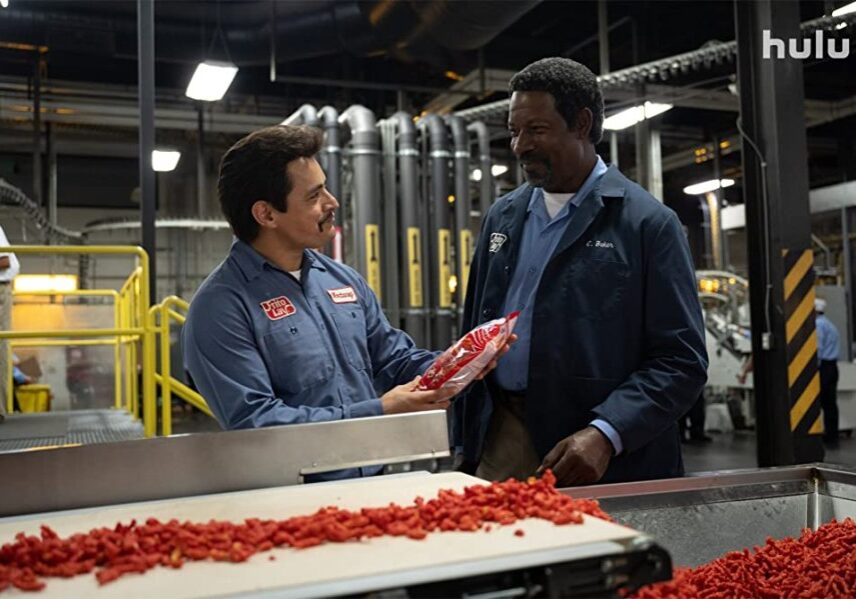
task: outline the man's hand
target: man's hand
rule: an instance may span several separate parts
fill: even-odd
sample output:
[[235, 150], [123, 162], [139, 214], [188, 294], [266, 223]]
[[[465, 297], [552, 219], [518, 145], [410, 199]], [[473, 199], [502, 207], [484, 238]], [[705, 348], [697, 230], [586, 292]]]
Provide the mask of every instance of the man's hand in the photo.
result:
[[613, 452], [613, 448], [608, 438], [592, 425], [562, 440], [547, 454], [537, 472], [539, 474], [549, 467], [555, 475], [559, 486], [568, 486], [589, 484], [599, 481], [605, 472]]
[[384, 415], [443, 409], [448, 408], [454, 393], [447, 389], [441, 389], [426, 391], [417, 390], [421, 376], [417, 376], [411, 382], [395, 387], [382, 396], [383, 411]]
[[736, 377], [738, 381], [741, 385], [745, 384], [747, 379], [747, 374], [745, 373], [741, 373], [737, 375], [736, 376]]
[[2, 255], [4, 256], [0, 256], [0, 270], [5, 270], [11, 267], [11, 261], [8, 255]]
[[498, 361], [509, 349], [512, 344], [517, 341], [518, 337], [514, 334], [511, 334], [505, 344], [490, 363], [476, 376], [476, 380], [481, 380], [494, 369], [497, 367]]

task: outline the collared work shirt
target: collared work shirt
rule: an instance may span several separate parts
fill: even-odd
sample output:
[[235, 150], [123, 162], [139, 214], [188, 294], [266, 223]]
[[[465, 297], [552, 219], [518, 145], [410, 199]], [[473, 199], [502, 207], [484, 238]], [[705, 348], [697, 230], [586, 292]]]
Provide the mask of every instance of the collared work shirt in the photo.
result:
[[[228, 257], [205, 281], [193, 299], [182, 333], [185, 366], [224, 429], [241, 429], [382, 415], [381, 395], [396, 385], [408, 382], [428, 368], [436, 354], [416, 348], [409, 335], [391, 326], [366, 281], [354, 270], [313, 251], [305, 251], [300, 281], [273, 265], [243, 241], [234, 241]], [[323, 478], [341, 478], [360, 475], [354, 468]], [[363, 474], [378, 472], [380, 466], [361, 469]]]
[[[502, 367], [496, 370], [496, 379], [501, 388], [511, 391], [526, 391], [528, 380], [531, 331], [534, 299], [543, 273], [577, 207], [581, 204], [608, 168], [598, 155], [596, 164], [577, 192], [552, 220], [545, 205], [543, 190], [539, 187], [535, 189], [530, 200], [522, 233], [517, 263], [512, 274], [502, 313], [507, 314], [515, 310], [521, 310], [515, 328], [518, 340], [504, 357]], [[601, 419], [597, 419], [591, 423], [607, 436], [617, 455], [622, 449], [621, 437], [609, 423]]]
[[828, 318], [824, 315], [819, 314], [816, 318], [817, 341], [818, 347], [818, 361], [837, 361], [839, 358], [839, 334], [836, 328]]

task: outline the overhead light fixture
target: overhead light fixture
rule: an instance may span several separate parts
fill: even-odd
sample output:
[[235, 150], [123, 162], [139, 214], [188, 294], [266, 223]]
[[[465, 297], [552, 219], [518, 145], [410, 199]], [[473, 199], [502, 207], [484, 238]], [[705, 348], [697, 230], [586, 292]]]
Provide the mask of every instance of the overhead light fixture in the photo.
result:
[[845, 28], [849, 25], [845, 22], [841, 22], [843, 23], [838, 23], [835, 27], [836, 30], [840, 30]]
[[834, 17], [842, 16], [848, 14], [856, 12], [856, 1], [847, 4], [839, 8], [832, 11], [831, 15]]
[[734, 185], [735, 181], [732, 179], [723, 178], [725, 179], [718, 180], [714, 179], [687, 186], [683, 190], [684, 193], [690, 195], [702, 195], [706, 193], [714, 191], [721, 188], [726, 188]]
[[166, 172], [173, 171], [176, 167], [179, 161], [181, 154], [179, 151], [173, 150], [154, 150], [152, 153], [152, 167], [154, 171], [161, 172]]
[[609, 130], [621, 130], [634, 125], [646, 119], [649, 119], [665, 112], [673, 108], [673, 104], [665, 104], [649, 102], [645, 101], [644, 105], [638, 105], [622, 111], [605, 119], [603, 125], [604, 129]]
[[9, 5], [9, 0], [0, 0], [0, 7], [5, 8], [7, 8]]
[[234, 64], [226, 62], [205, 61], [198, 64], [186, 91], [186, 96], [193, 99], [203, 101], [218, 101], [222, 99], [232, 82], [238, 70]]
[[54, 292], [58, 293], [74, 291], [78, 289], [78, 279], [76, 275], [60, 274], [51, 275], [43, 274], [20, 274], [13, 279], [13, 288], [14, 292], [22, 294], [31, 293], [47, 293]]

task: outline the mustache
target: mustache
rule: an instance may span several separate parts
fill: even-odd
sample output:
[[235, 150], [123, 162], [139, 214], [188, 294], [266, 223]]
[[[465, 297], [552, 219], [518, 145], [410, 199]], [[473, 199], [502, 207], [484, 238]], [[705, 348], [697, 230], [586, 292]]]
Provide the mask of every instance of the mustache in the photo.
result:
[[335, 218], [335, 211], [330, 211], [320, 222], [319, 220], [319, 224], [324, 224], [330, 221], [334, 218]]
[[537, 153], [530, 151], [519, 156], [519, 162], [539, 162], [543, 164], [549, 164], [549, 161], [547, 157]]

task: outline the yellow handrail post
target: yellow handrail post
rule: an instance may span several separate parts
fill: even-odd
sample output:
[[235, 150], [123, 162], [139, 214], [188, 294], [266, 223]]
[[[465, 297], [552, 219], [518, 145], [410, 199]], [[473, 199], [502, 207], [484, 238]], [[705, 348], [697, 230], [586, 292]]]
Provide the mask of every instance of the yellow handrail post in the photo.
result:
[[155, 349], [153, 337], [154, 333], [152, 324], [149, 319], [148, 308], [151, 296], [155, 290], [149, 290], [149, 256], [141, 249], [138, 255], [142, 269], [138, 279], [140, 292], [139, 311], [140, 323], [144, 330], [142, 335], [143, 357], [142, 367], [143, 389], [143, 416], [144, 432], [146, 437], [152, 437], [156, 435], [156, 422], [157, 418], [156, 407], [154, 372], [155, 362]]
[[6, 386], [6, 411], [8, 414], [12, 414], [14, 410], [14, 399], [13, 395], [14, 391], [13, 368], [13, 352], [11, 342], [10, 341], [5, 344], [5, 350], [7, 353], [7, 360], [6, 367], [7, 371]]
[[161, 433], [164, 437], [171, 435], [171, 380], [170, 335], [169, 318], [167, 313], [168, 305], [164, 301], [159, 310], [160, 314], [161, 356], [161, 373], [162, 377], [161, 388], [162, 416], [162, 426]]
[[[122, 406], [121, 401], [121, 387], [122, 379], [121, 356], [121, 336], [117, 335], [114, 341], [114, 409], [120, 410]], [[117, 330], [123, 328], [120, 311], [121, 311], [119, 294], [117, 293], [114, 299], [114, 326]]]

